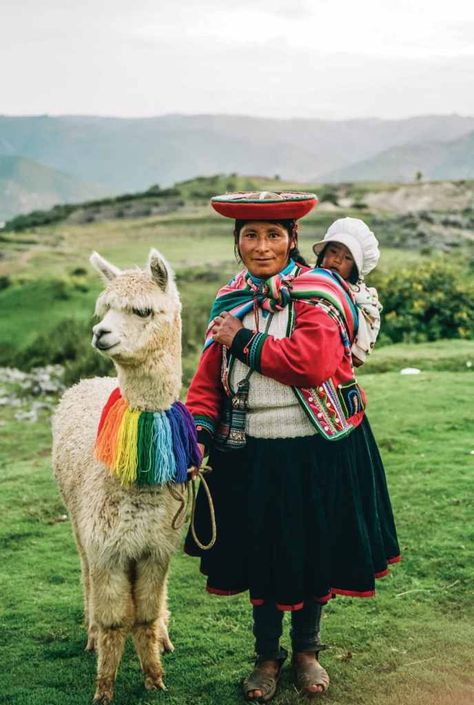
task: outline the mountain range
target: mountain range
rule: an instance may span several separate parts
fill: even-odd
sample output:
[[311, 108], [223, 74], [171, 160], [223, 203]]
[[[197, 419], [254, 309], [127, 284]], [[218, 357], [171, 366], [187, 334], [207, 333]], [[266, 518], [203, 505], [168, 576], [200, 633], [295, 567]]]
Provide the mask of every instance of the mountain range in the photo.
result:
[[[153, 118], [112, 118], [89, 116], [0, 116], [0, 214], [1, 218], [26, 209], [50, 206], [52, 201], [79, 200], [92, 196], [144, 189], [156, 183], [165, 186], [200, 175], [223, 173], [258, 174], [303, 182], [332, 182], [365, 180], [412, 181], [418, 171], [427, 179], [474, 179], [474, 118], [455, 115], [414, 117], [401, 120], [363, 119], [336, 121], [313, 119], [280, 119], [221, 115], [167, 115]], [[48, 186], [42, 202], [40, 167], [53, 171], [43, 173]], [[10, 172], [6, 197], [4, 171]], [[57, 191], [51, 186], [58, 183]]]
[[44, 165], [28, 158], [16, 156], [0, 156], [0, 220], [6, 220], [19, 213], [25, 213], [33, 210], [47, 208], [62, 202], [73, 202], [91, 199], [100, 197], [104, 192], [104, 188], [92, 183], [86, 183], [75, 177]]
[[381, 152], [373, 157], [325, 174], [324, 180], [328, 182], [355, 181], [376, 181], [409, 182], [420, 172], [420, 176], [432, 180], [458, 180], [474, 178], [474, 131], [454, 140], [445, 142], [437, 141], [429, 141], [416, 144], [406, 144], [390, 148]]

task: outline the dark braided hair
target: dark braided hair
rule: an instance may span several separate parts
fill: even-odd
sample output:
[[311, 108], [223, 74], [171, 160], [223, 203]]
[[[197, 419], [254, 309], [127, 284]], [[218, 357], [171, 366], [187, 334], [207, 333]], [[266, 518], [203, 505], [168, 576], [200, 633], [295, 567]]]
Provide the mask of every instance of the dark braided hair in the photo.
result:
[[[297, 224], [295, 219], [283, 219], [281, 220], [266, 220], [265, 222], [281, 225], [288, 233], [290, 238], [293, 237], [297, 240]], [[240, 232], [243, 226], [250, 221], [248, 220], [238, 219], [235, 221], [234, 232], [234, 253], [237, 259], [241, 259], [238, 244]], [[308, 264], [300, 252], [297, 245], [293, 246], [288, 253], [289, 258], [293, 259], [295, 262], [304, 266], [308, 266]]]

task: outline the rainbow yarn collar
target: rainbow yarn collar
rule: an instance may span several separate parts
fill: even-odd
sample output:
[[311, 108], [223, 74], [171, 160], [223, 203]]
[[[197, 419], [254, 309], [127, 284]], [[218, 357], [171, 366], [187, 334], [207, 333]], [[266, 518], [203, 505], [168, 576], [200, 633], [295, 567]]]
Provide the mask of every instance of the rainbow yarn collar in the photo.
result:
[[192, 466], [200, 466], [201, 456], [197, 443], [197, 436], [193, 418], [186, 406], [177, 400], [167, 411], [150, 412], [131, 409], [128, 403], [121, 395], [120, 389], [116, 388], [111, 394], [103, 409], [98, 428], [95, 447], [96, 458], [107, 466], [113, 475], [117, 477], [123, 486], [136, 485], [140, 486], [161, 485], [168, 483], [184, 483], [187, 479], [187, 469]]

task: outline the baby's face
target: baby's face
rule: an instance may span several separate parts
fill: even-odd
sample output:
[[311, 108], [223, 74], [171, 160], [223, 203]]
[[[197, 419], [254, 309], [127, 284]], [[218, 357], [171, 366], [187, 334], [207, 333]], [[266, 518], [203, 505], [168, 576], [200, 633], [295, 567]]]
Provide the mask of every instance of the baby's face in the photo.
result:
[[352, 271], [354, 264], [354, 260], [348, 248], [341, 243], [335, 242], [329, 242], [325, 248], [323, 258], [320, 266], [337, 272], [344, 280], [348, 279]]

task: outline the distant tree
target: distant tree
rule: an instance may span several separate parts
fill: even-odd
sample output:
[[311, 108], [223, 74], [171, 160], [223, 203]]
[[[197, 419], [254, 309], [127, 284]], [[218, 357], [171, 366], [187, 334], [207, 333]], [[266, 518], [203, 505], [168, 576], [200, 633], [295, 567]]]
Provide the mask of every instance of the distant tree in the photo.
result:
[[423, 178], [423, 175], [421, 171], [417, 171], [415, 177], [416, 182], [421, 182]]
[[329, 202], [336, 206], [338, 206], [339, 205], [338, 200], [338, 195], [336, 191], [334, 191], [328, 190], [330, 191], [325, 191], [320, 195], [319, 200], [321, 203], [325, 202]]
[[275, 174], [274, 176], [274, 180], [276, 181], [280, 181], [281, 179], [280, 175], [279, 174]]

